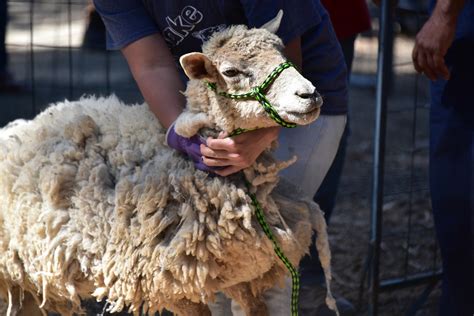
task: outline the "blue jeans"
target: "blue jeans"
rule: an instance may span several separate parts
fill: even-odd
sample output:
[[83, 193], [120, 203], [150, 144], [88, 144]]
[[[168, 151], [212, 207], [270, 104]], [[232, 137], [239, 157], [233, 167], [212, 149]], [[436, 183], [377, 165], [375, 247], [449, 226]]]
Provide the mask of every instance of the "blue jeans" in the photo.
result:
[[474, 39], [459, 39], [454, 42], [447, 55], [446, 61], [451, 71], [451, 77], [449, 81], [439, 80], [431, 84], [430, 143], [430, 184], [433, 212], [437, 237], [439, 242], [443, 264], [443, 272], [442, 295], [440, 305], [440, 316], [474, 315], [474, 228], [474, 104], [472, 94], [474, 86]]
[[[314, 201], [319, 204], [320, 208], [324, 211], [326, 221], [329, 222], [335, 203], [338, 188], [340, 181], [345, 159], [348, 137], [350, 133], [349, 124], [349, 116], [341, 139], [337, 153], [329, 170], [314, 197]], [[324, 283], [324, 274], [319, 260], [319, 256], [315, 246], [316, 235], [314, 234], [309, 254], [304, 257], [300, 263], [299, 269], [301, 276], [301, 284], [304, 286], [318, 285]], [[350, 76], [354, 52], [354, 43], [357, 36], [354, 36], [340, 41], [341, 46], [348, 70], [348, 79]]]

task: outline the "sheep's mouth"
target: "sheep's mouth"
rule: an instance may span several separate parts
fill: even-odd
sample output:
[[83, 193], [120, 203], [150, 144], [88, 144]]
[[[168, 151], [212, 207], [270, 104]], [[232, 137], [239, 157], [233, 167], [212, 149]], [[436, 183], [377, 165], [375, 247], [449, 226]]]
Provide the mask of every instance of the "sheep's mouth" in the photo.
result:
[[319, 107], [312, 107], [312, 108], [306, 111], [302, 110], [303, 111], [285, 111], [284, 116], [287, 121], [290, 122], [300, 125], [306, 125], [312, 122], [318, 118], [319, 117], [321, 108]]
[[294, 116], [311, 115], [318, 113], [320, 111], [320, 107], [314, 107], [314, 108], [307, 111], [286, 111], [286, 114]]

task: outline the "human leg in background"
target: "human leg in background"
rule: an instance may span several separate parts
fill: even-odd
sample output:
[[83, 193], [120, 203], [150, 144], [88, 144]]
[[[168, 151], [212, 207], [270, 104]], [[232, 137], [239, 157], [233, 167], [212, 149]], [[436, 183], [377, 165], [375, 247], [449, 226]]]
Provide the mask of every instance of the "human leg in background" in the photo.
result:
[[[324, 273], [319, 260], [319, 255], [315, 245], [317, 236], [314, 234], [309, 254], [304, 257], [300, 263], [301, 286], [300, 293], [300, 311], [301, 315], [318, 315], [322, 316], [335, 314], [326, 305], [324, 302], [326, 288], [325, 287], [325, 280]], [[349, 131], [349, 127], [346, 125], [340, 144], [338, 151], [332, 165], [314, 198], [324, 212], [326, 222], [329, 222], [330, 217], [335, 204], [335, 199], [343, 167]], [[336, 297], [337, 305], [341, 315], [352, 315], [355, 309], [352, 304], [342, 297]]]
[[[317, 202], [323, 211], [327, 223], [328, 222], [335, 204], [335, 197], [337, 192], [337, 188], [339, 184], [340, 176], [342, 172], [347, 144], [348, 133], [348, 129], [346, 124], [337, 153], [331, 166], [319, 189], [314, 198], [315, 202]], [[311, 246], [309, 255], [305, 256], [300, 264], [300, 272], [302, 276], [302, 285], [307, 286], [325, 284], [324, 274], [319, 260], [318, 253], [315, 246], [316, 236], [313, 234], [313, 245]]]
[[[324, 180], [315, 195], [314, 200], [321, 208], [325, 213], [326, 222], [329, 220], [333, 210], [343, 168], [347, 144], [347, 139], [350, 134], [349, 118], [345, 128], [337, 154]], [[351, 37], [340, 41], [348, 71], [348, 81], [350, 78], [354, 53], [354, 44], [356, 36]]]
[[474, 84], [474, 40], [459, 40], [454, 42], [447, 55], [447, 63], [451, 70], [451, 77], [449, 81], [440, 80], [431, 84], [430, 149], [430, 184], [432, 204], [435, 226], [443, 263], [442, 295], [440, 305], [440, 316], [474, 315], [474, 302], [473, 298], [474, 288], [474, 232], [473, 228], [474, 214], [474, 110], [471, 91]]
[[[300, 300], [300, 311], [302, 315], [331, 315], [333, 314], [324, 303], [315, 304], [315, 300], [320, 297], [324, 298], [325, 292], [324, 286], [325, 282], [324, 274], [319, 259], [318, 253], [315, 246], [316, 236], [314, 233], [310, 253], [304, 257], [300, 264], [301, 283]], [[318, 204], [325, 214], [326, 221], [329, 222], [335, 203], [337, 193], [344, 164], [348, 138], [350, 133], [349, 120], [348, 119], [337, 153], [330, 168], [313, 199]], [[354, 52], [354, 43], [357, 36], [352, 36], [346, 39], [340, 40], [341, 47], [343, 52], [348, 71], [348, 79], [350, 76]], [[346, 300], [342, 298], [338, 298], [338, 306], [342, 315], [349, 315], [354, 312], [354, 307]]]
[[[320, 207], [324, 211], [326, 221], [329, 222], [332, 211], [335, 205], [335, 201], [340, 180], [343, 168], [349, 132], [349, 121], [345, 127], [337, 153], [328, 172], [316, 193], [313, 199]], [[300, 265], [300, 271], [304, 277], [304, 284], [309, 285], [324, 284], [324, 279], [323, 272], [319, 262], [317, 250], [312, 245], [310, 254], [304, 258]], [[348, 70], [348, 77], [350, 77], [350, 71], [352, 67], [352, 62], [354, 54], [354, 44], [356, 35], [345, 40], [340, 41], [346, 63]], [[315, 235], [312, 242], [315, 243]]]

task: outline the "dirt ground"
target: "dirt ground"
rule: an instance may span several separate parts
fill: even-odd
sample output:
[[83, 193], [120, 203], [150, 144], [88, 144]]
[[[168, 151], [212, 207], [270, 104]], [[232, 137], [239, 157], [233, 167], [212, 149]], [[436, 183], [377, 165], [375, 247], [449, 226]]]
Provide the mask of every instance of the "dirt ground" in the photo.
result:
[[[401, 277], [438, 269], [440, 261], [435, 241], [427, 187], [428, 120], [428, 90], [426, 79], [416, 76], [410, 62], [410, 56], [413, 38], [400, 36], [396, 39], [393, 82], [388, 108], [385, 167], [382, 252], [380, 269], [382, 279]], [[11, 68], [16, 77], [27, 86], [30, 92], [19, 95], [0, 95], [0, 125], [17, 118], [28, 118], [52, 102], [78, 98], [84, 94], [108, 94], [112, 91], [127, 102], [133, 103], [142, 101], [123, 59], [119, 53], [80, 49], [81, 38], [84, 30], [83, 6], [76, 5], [71, 7], [72, 27], [68, 27], [67, 10], [59, 5], [38, 4], [35, 17], [37, 28], [32, 56], [29, 46], [28, 6], [12, 1], [9, 8], [12, 16], [8, 38]], [[373, 158], [375, 99], [374, 77], [376, 66], [377, 40], [370, 36], [358, 38], [350, 94], [350, 120], [351, 132], [337, 204], [330, 225], [330, 240], [333, 254], [334, 292], [349, 299], [360, 307], [357, 315], [367, 315], [367, 289], [359, 302], [359, 290], [369, 249], [370, 213]], [[405, 314], [424, 286], [391, 291], [380, 294], [379, 315], [395, 316]], [[435, 289], [417, 315], [436, 315], [439, 290]], [[69, 38], [65, 46], [63, 38]]]

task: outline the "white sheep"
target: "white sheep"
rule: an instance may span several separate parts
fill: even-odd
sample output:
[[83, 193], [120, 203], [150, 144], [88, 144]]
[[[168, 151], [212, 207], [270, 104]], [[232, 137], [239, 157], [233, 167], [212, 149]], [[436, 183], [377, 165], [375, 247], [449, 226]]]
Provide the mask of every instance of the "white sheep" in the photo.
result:
[[[0, 295], [9, 301], [8, 314], [14, 315], [20, 308], [25, 295], [32, 297], [41, 310], [55, 311], [65, 315], [82, 312], [79, 301], [90, 298], [107, 299], [111, 313], [126, 308], [137, 314], [142, 309], [151, 313], [166, 308], [180, 315], [210, 315], [207, 304], [219, 290], [237, 301], [249, 315], [266, 315], [266, 309], [260, 294], [285, 278], [288, 273], [255, 218], [255, 210], [247, 190], [255, 194], [263, 209], [267, 221], [285, 254], [296, 267], [309, 246], [312, 227], [319, 231], [318, 246], [329, 283], [329, 254], [324, 219], [315, 203], [302, 201], [295, 193], [284, 189], [277, 193], [278, 172], [293, 162], [276, 162], [267, 151], [244, 174], [250, 185], [248, 190], [241, 174], [225, 177], [213, 177], [195, 169], [191, 161], [165, 145], [165, 131], [146, 105], [125, 106], [114, 96], [107, 98], [84, 98], [75, 102], [63, 102], [50, 107], [30, 121], [17, 121], [0, 130]], [[216, 83], [217, 91], [241, 93], [262, 82], [275, 67], [285, 61], [281, 39], [266, 29], [277, 30], [279, 18], [260, 29], [248, 29], [244, 26], [231, 27], [214, 35], [203, 47], [203, 53], [193, 53], [181, 57], [181, 64], [191, 79], [186, 90], [187, 107], [176, 123], [176, 131], [186, 137], [199, 132], [202, 136], [215, 135], [221, 131], [231, 132], [238, 128], [249, 129], [276, 125], [257, 100], [229, 99], [208, 88], [201, 79]], [[315, 88], [292, 67], [281, 72], [266, 92], [266, 97], [285, 121], [306, 125], [317, 118], [320, 109], [313, 99], [300, 97], [296, 91], [314, 92]], [[220, 74], [230, 67], [245, 68], [248, 75], [226, 79]]]

